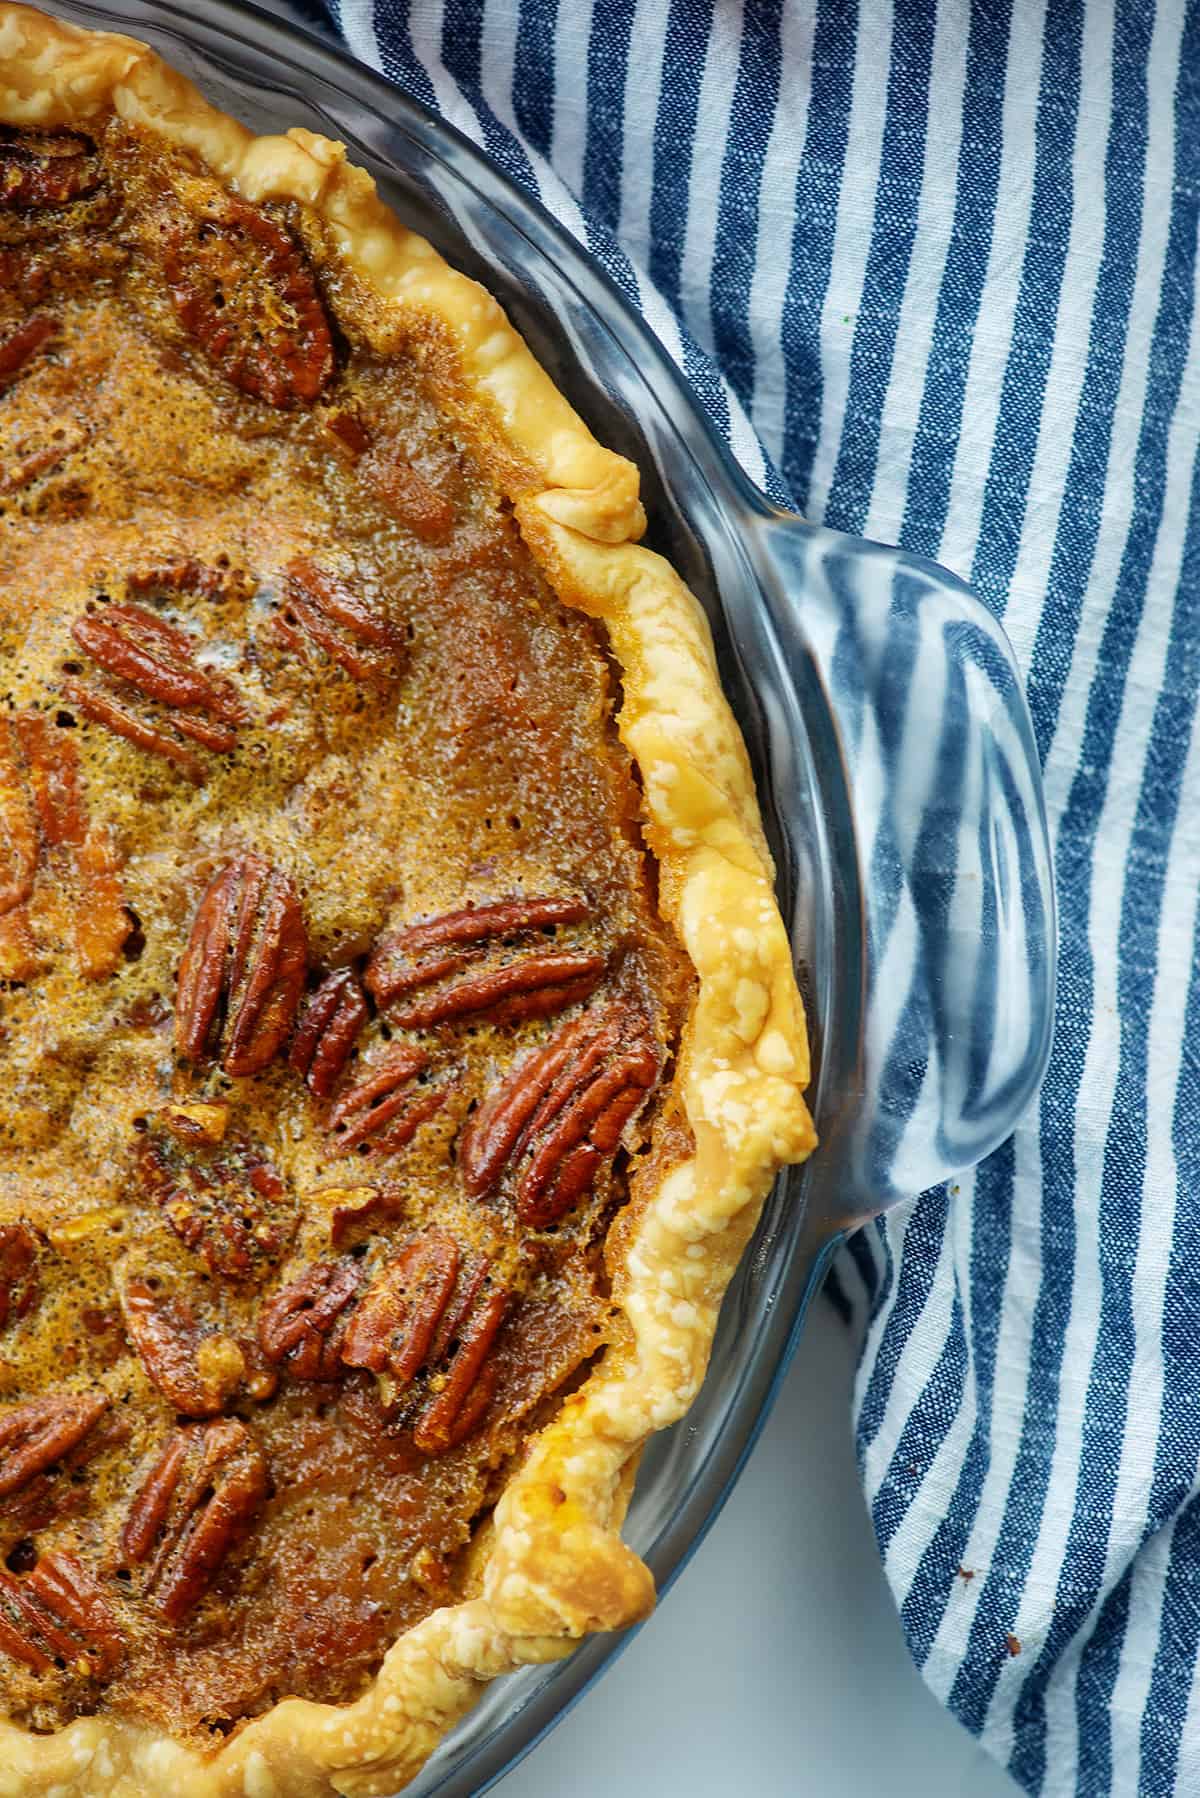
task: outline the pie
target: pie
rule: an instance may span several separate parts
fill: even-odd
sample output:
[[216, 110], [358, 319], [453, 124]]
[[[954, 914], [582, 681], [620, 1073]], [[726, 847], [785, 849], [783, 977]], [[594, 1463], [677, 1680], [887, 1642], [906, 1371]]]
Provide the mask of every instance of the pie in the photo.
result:
[[721, 1297], [776, 1171], [811, 1148], [804, 1021], [743, 745], [723, 699], [703, 613], [668, 565], [643, 547], [637, 470], [596, 442], [488, 296], [399, 223], [338, 146], [305, 130], [256, 139], [138, 43], [0, 4], [0, 981], [0, 1793], [229, 1795], [395, 1792], [490, 1678], [646, 1614], [653, 1582], [618, 1533], [642, 1442], [682, 1414], [701, 1381]]

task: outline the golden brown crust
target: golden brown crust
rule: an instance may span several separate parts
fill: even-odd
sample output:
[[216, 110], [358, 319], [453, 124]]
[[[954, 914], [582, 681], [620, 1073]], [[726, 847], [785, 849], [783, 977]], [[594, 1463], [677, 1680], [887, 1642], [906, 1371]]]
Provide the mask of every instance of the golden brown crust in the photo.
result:
[[304, 208], [304, 227], [376, 303], [364, 329], [384, 345], [396, 319], [423, 327], [433, 376], [514, 507], [524, 539], [561, 598], [602, 620], [623, 673], [624, 702], [617, 726], [644, 779], [644, 833], [660, 867], [660, 906], [698, 971], [699, 997], [681, 1043], [676, 1090], [696, 1151], [658, 1180], [643, 1174], [621, 1234], [614, 1288], [628, 1334], [536, 1439], [497, 1506], [474, 1597], [437, 1611], [395, 1643], [368, 1694], [345, 1709], [288, 1699], [206, 1759], [152, 1732], [105, 1719], [82, 1719], [55, 1736], [34, 1736], [0, 1723], [0, 1798], [47, 1792], [145, 1798], [293, 1798], [320, 1793], [383, 1794], [404, 1784], [493, 1675], [563, 1655], [584, 1634], [637, 1620], [654, 1604], [651, 1576], [618, 1536], [632, 1468], [645, 1437], [681, 1416], [702, 1380], [721, 1298], [778, 1167], [806, 1156], [815, 1141], [803, 1094], [809, 1075], [805, 1028], [744, 748], [722, 693], [702, 610], [665, 561], [636, 545], [644, 526], [636, 468], [597, 443], [484, 290], [454, 270], [382, 205], [367, 174], [346, 164], [342, 147], [301, 129], [262, 139], [208, 105], [190, 84], [133, 39], [81, 31], [18, 5], [0, 4], [0, 123], [74, 126], [108, 109], [200, 156], [225, 183], [251, 200], [292, 199]]

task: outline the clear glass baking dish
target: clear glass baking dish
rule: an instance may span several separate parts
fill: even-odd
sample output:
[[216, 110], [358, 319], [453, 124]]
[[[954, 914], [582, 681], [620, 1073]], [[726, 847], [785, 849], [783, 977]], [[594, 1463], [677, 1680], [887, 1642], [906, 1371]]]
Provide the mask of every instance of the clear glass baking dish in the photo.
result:
[[[713, 1521], [761, 1427], [833, 1248], [861, 1221], [981, 1158], [1005, 1138], [1039, 1084], [1049, 1050], [1055, 975], [1054, 899], [1045, 818], [1032, 732], [1010, 648], [999, 626], [954, 576], [922, 560], [814, 527], [772, 506], [738, 469], [673, 364], [600, 267], [532, 200], [453, 129], [324, 41], [255, 9], [219, 0], [191, 6], [171, 0], [53, 0], [49, 10], [85, 25], [141, 36], [226, 109], [262, 132], [301, 123], [343, 140], [405, 220], [491, 289], [599, 437], [642, 467], [651, 543], [672, 559], [707, 608], [727, 692], [749, 745], [811, 1022], [815, 1071], [811, 1098], [823, 1146], [809, 1164], [780, 1180], [724, 1305], [707, 1381], [687, 1419], [648, 1446], [624, 1532], [665, 1589]], [[592, 1637], [566, 1661], [497, 1680], [405, 1794], [462, 1798], [482, 1792], [524, 1755], [607, 1664], [625, 1638]]]

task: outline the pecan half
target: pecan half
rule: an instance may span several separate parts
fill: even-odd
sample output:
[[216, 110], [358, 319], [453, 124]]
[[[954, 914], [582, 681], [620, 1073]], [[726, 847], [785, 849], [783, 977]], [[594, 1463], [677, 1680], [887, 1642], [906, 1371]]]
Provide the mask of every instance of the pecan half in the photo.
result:
[[15, 459], [0, 466], [0, 495], [21, 492], [43, 476], [56, 470], [88, 441], [89, 432], [79, 421], [57, 422], [21, 440], [17, 447], [19, 452]]
[[18, 741], [24, 755], [28, 782], [43, 840], [49, 848], [76, 848], [85, 839], [87, 824], [78, 752], [74, 743], [63, 731], [53, 728], [41, 713], [19, 714], [13, 721]]
[[602, 1165], [616, 1152], [624, 1128], [645, 1102], [659, 1075], [658, 1057], [638, 1018], [614, 1006], [597, 1017], [584, 1017], [560, 1027], [543, 1048], [522, 1059], [466, 1127], [460, 1144], [458, 1161], [466, 1192], [480, 1198], [494, 1187], [507, 1167], [528, 1158], [516, 1186], [518, 1220], [539, 1229], [557, 1221], [589, 1192]]
[[524, 957], [512, 963], [464, 979], [442, 989], [394, 1008], [390, 1014], [396, 1023], [406, 1028], [424, 1028], [465, 1016], [486, 1014], [493, 1022], [504, 1023], [550, 1015], [590, 996], [604, 975], [606, 963], [603, 953], [579, 951]]
[[285, 568], [284, 601], [274, 621], [275, 634], [291, 648], [304, 654], [308, 645], [314, 645], [355, 679], [377, 685], [395, 679], [401, 671], [405, 647], [403, 638], [394, 625], [370, 609], [345, 581], [315, 566], [304, 558], [296, 558]]
[[175, 738], [117, 699], [102, 687], [70, 677], [62, 682], [61, 695], [69, 707], [150, 753], [169, 761], [197, 786], [205, 782], [207, 771], [203, 760]]
[[122, 1552], [128, 1564], [149, 1564], [144, 1588], [168, 1622], [177, 1623], [201, 1600], [232, 1547], [243, 1538], [271, 1490], [265, 1455], [249, 1428], [239, 1421], [223, 1419], [200, 1425], [183, 1426], [172, 1434], [136, 1496], [128, 1514], [122, 1536]]
[[103, 1589], [72, 1555], [53, 1552], [40, 1555], [32, 1570], [19, 1578], [0, 1568], [0, 1649], [37, 1671], [45, 1672], [56, 1666], [87, 1677], [105, 1679], [114, 1674], [123, 1657], [124, 1647], [120, 1629]]
[[308, 964], [307, 936], [299, 901], [290, 880], [258, 855], [240, 856], [212, 880], [201, 901], [180, 968], [176, 1012], [179, 1053], [194, 1061], [215, 1054], [228, 1075], [250, 1075], [266, 1067], [287, 1039], [299, 1006]]
[[192, 557], [177, 557], [130, 572], [126, 578], [126, 592], [140, 596], [185, 594], [215, 602], [230, 600], [244, 601], [252, 597], [256, 587], [254, 579], [244, 570], [237, 567], [203, 563]]
[[[111, 1409], [76, 1444], [15, 1491], [0, 1499], [0, 1514], [10, 1537], [35, 1536], [50, 1526], [87, 1512], [91, 1507], [91, 1481], [87, 1470], [95, 1460], [126, 1443], [129, 1433], [126, 1420]], [[96, 1352], [95, 1359], [111, 1366], [120, 1354], [118, 1320], [117, 1327], [118, 1342], [113, 1354], [106, 1353], [107, 1344], [95, 1342], [89, 1345]]]
[[76, 620], [71, 630], [75, 640], [107, 673], [121, 678], [146, 696], [176, 711], [202, 711], [230, 726], [244, 718], [243, 707], [228, 684], [216, 681], [196, 665], [194, 644], [184, 632], [143, 607], [132, 603], [115, 603]]
[[325, 413], [322, 422], [326, 429], [335, 436], [352, 457], [358, 457], [370, 447], [371, 438], [358, 412], [350, 408], [335, 408]]
[[439, 545], [447, 540], [456, 522], [455, 508], [412, 464], [398, 447], [387, 444], [371, 457], [364, 472], [370, 489], [384, 507], [422, 541]]
[[247, 1371], [245, 1355], [234, 1338], [216, 1333], [205, 1334], [197, 1322], [194, 1306], [182, 1295], [158, 1295], [143, 1280], [129, 1280], [120, 1294], [125, 1331], [151, 1381], [179, 1414], [200, 1419], [218, 1414], [243, 1382]]
[[41, 966], [37, 946], [26, 910], [22, 905], [0, 916], [0, 979], [23, 983], [31, 979]]
[[468, 965], [462, 955], [427, 957], [431, 949], [478, 950], [492, 941], [503, 941], [582, 921], [588, 914], [587, 902], [571, 894], [508, 898], [458, 910], [412, 924], [382, 938], [371, 953], [364, 981], [380, 1005], [387, 1004], [397, 997]]
[[12, 721], [5, 717], [0, 723], [0, 911], [7, 912], [28, 900], [32, 894], [37, 866], [39, 843], [37, 822], [30, 793], [19, 762]]
[[491, 1263], [483, 1256], [462, 1257], [457, 1242], [444, 1231], [431, 1230], [413, 1240], [385, 1265], [360, 1302], [347, 1329], [341, 1357], [347, 1366], [365, 1368], [384, 1378], [388, 1409], [410, 1416], [414, 1443], [424, 1454], [437, 1455], [464, 1439], [479, 1424], [495, 1391], [497, 1369], [489, 1357], [507, 1313], [511, 1294], [491, 1281]]
[[313, 402], [329, 381], [334, 365], [332, 337], [314, 277], [304, 254], [287, 230], [258, 208], [206, 180], [190, 180], [165, 234], [162, 266], [180, 322], [215, 368], [240, 391], [280, 409]]
[[262, 1148], [243, 1136], [215, 1144], [182, 1143], [164, 1120], [152, 1116], [138, 1138], [135, 1153], [137, 1173], [149, 1198], [161, 1208], [168, 1222], [187, 1247], [200, 1255], [212, 1272], [235, 1280], [250, 1279], [279, 1258], [289, 1244], [296, 1225], [295, 1208], [287, 1187]]
[[59, 853], [69, 858], [73, 889], [75, 950], [81, 972], [93, 979], [113, 973], [133, 922], [123, 903], [117, 859], [107, 834], [89, 826], [78, 751], [66, 732], [55, 727], [42, 714], [18, 714], [0, 735], [0, 819], [11, 826], [9, 895], [14, 899], [7, 918], [20, 927], [3, 937], [16, 961], [24, 959], [27, 972], [20, 974], [6, 966], [11, 978], [27, 978], [37, 963], [21, 892], [35, 880], [38, 849], [44, 844], [53, 862]]
[[111, 974], [120, 964], [123, 949], [134, 928], [133, 917], [123, 903], [119, 858], [106, 831], [90, 829], [75, 851], [77, 898], [75, 921], [76, 952], [81, 971], [87, 977], [99, 979]]
[[337, 1262], [316, 1263], [265, 1302], [258, 1320], [258, 1343], [270, 1363], [283, 1363], [294, 1378], [310, 1381], [333, 1381], [339, 1377], [342, 1365], [341, 1353], [349, 1319], [347, 1310], [357, 1295], [362, 1276], [358, 1261], [348, 1257]]
[[59, 331], [59, 321], [46, 314], [35, 313], [0, 341], [0, 380], [7, 380], [19, 373], [26, 365]]
[[341, 1095], [330, 1112], [329, 1129], [335, 1134], [338, 1149], [346, 1153], [368, 1144], [371, 1152], [388, 1153], [396, 1151], [410, 1143], [418, 1128], [440, 1109], [448, 1095], [445, 1087], [413, 1090], [413, 1081], [428, 1068], [428, 1056], [421, 1050], [406, 1044], [391, 1049], [373, 1068], [364, 1069], [364, 1078]]
[[38, 1243], [34, 1232], [22, 1222], [0, 1226], [0, 1330], [28, 1315], [36, 1303], [40, 1293], [38, 1266]]
[[[194, 645], [186, 633], [141, 606], [122, 602], [76, 619], [71, 631], [75, 640], [111, 679], [108, 683], [83, 682], [72, 677], [63, 684], [64, 698], [87, 716], [140, 747], [168, 759], [198, 783], [204, 776], [204, 764], [187, 745], [192, 741], [216, 753], [228, 753], [237, 746], [236, 726], [247, 718], [245, 710], [230, 683], [213, 678], [196, 664]], [[135, 710], [122, 698], [122, 687], [131, 688], [134, 698], [147, 703]]]
[[351, 969], [339, 969], [327, 975], [310, 997], [294, 1037], [289, 1058], [289, 1065], [305, 1079], [310, 1091], [322, 1098], [329, 1097], [345, 1067], [358, 1035], [368, 1016], [368, 1010], [356, 977]]
[[473, 1197], [482, 1197], [496, 1184], [508, 1163], [524, 1145], [536, 1113], [541, 1120], [546, 1116], [564, 1073], [569, 1081], [585, 1080], [620, 1041], [616, 1019], [586, 1015], [560, 1026], [545, 1045], [521, 1058], [464, 1129], [459, 1145], [458, 1162], [465, 1190]]
[[41, 208], [62, 205], [93, 191], [99, 182], [99, 169], [91, 140], [81, 134], [65, 130], [45, 131], [21, 131], [0, 127], [0, 205], [16, 208]]
[[32, 800], [18, 755], [13, 723], [8, 717], [0, 720], [0, 977], [17, 980], [29, 979], [39, 963], [27, 909], [34, 888], [39, 854], [39, 832]]
[[0, 1410], [0, 1498], [15, 1492], [60, 1460], [86, 1436], [109, 1406], [107, 1394], [95, 1392], [79, 1394], [52, 1393]]
[[417, 1029], [458, 1017], [486, 1013], [496, 1022], [548, 1015], [590, 994], [604, 974], [605, 957], [594, 951], [558, 951], [528, 956], [472, 974], [471, 961], [497, 943], [520, 943], [520, 939], [584, 920], [589, 910], [586, 901], [572, 894], [508, 898], [458, 910], [414, 924], [383, 937], [374, 950], [365, 969], [365, 983], [380, 1005], [392, 1005], [403, 996], [433, 986], [436, 990], [396, 1008], [391, 1015], [400, 1024]]

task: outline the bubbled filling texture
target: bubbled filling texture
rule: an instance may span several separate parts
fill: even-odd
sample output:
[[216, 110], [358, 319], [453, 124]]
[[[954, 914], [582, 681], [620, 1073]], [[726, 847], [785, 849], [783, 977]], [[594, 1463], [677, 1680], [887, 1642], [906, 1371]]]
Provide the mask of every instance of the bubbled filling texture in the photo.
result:
[[[614, 678], [597, 628], [556, 601], [525, 551], [498, 492], [427, 392], [416, 338], [383, 357], [366, 347], [350, 278], [311, 266], [287, 208], [234, 209], [201, 169], [113, 121], [66, 147], [10, 134], [1, 147], [0, 371], [0, 621], [5, 719], [0, 722], [0, 961], [0, 1704], [17, 1721], [41, 1731], [98, 1710], [152, 1723], [206, 1746], [290, 1693], [337, 1702], [357, 1696], [398, 1634], [466, 1589], [472, 1539], [523, 1442], [613, 1334], [604, 1238], [638, 1164], [671, 1134], [670, 1068], [691, 980], [657, 917], [634, 774], [613, 730]], [[178, 974], [205, 894], [226, 869], [267, 868], [304, 932], [300, 998], [280, 997], [279, 1047], [253, 1072], [229, 1072], [230, 950], [205, 1045], [180, 1052]], [[310, 994], [339, 970], [354, 991], [357, 1023], [321, 1094], [288, 1057]], [[225, 713], [155, 696], [123, 647], [146, 616], [173, 630]], [[473, 941], [404, 946], [414, 923], [549, 895], [566, 920], [504, 927]], [[397, 1057], [408, 1132], [331, 1122], [338, 1101]], [[523, 1125], [478, 1147], [481, 1128], [535, 1064], [542, 1108], [576, 1120], [559, 1138], [531, 1099]], [[423, 1021], [429, 996], [517, 967], [505, 1000]], [[286, 1330], [337, 1276], [352, 1296], [307, 1345]], [[382, 941], [417, 983], [378, 999], [367, 980]], [[538, 1016], [521, 981], [534, 960], [565, 957]], [[489, 1179], [464, 1182], [458, 1153], [472, 1131]], [[448, 1426], [421, 1425], [457, 1377]], [[309, 1277], [308, 1297], [277, 1303], [264, 1338], [264, 1307]], [[264, 898], [247, 955], [263, 963]], [[197, 1576], [199, 1529], [214, 1548]], [[537, 1194], [528, 1168], [547, 1141]], [[111, 727], [113, 705], [143, 738]], [[595, 1117], [576, 1104], [586, 1073]]]

